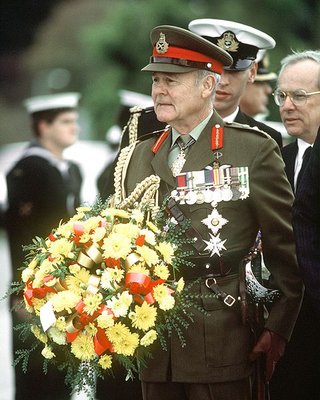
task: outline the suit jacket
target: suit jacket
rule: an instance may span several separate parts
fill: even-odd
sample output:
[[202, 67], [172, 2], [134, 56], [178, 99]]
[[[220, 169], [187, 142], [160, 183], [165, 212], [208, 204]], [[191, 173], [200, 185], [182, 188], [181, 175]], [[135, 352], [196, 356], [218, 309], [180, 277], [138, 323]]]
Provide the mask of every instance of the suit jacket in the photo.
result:
[[277, 143], [280, 149], [281, 147], [282, 149], [283, 142], [281, 133], [267, 125], [261, 122], [256, 120], [248, 115], [243, 113], [242, 113], [240, 109], [235, 119], [235, 123], [236, 122], [254, 127], [257, 126], [260, 130], [265, 132], [271, 136]]
[[309, 162], [302, 177], [297, 190], [293, 211], [293, 219], [299, 264], [303, 272], [306, 290], [316, 303], [320, 312], [320, 132], [320, 128], [317, 137], [313, 147]]
[[[229, 221], [221, 230], [221, 239], [226, 239], [224, 256], [229, 257], [237, 265], [253, 244], [260, 228], [262, 233], [266, 265], [274, 275], [276, 285], [283, 295], [272, 307], [266, 326], [286, 338], [290, 337], [299, 309], [303, 287], [297, 266], [291, 222], [292, 191], [285, 175], [283, 162], [278, 147], [273, 139], [261, 132], [238, 124], [226, 124], [215, 112], [195, 144], [191, 147], [182, 171], [202, 170], [214, 162], [214, 154], [211, 148], [211, 135], [212, 127], [219, 123], [224, 130], [224, 142], [220, 163], [236, 166], [249, 166], [250, 196], [244, 200], [220, 202], [218, 206], [219, 213]], [[239, 303], [229, 308], [218, 299], [202, 299], [202, 305], [209, 313], [205, 316], [195, 309], [193, 317], [194, 321], [185, 333], [187, 345], [183, 349], [178, 338], [173, 334], [170, 340], [168, 352], [155, 348], [154, 356], [141, 376], [144, 381], [165, 381], [169, 379], [182, 382], [219, 382], [237, 380], [249, 375], [252, 371], [252, 366], [248, 361], [248, 354], [253, 344], [253, 338], [249, 327], [242, 324]], [[176, 185], [167, 161], [171, 141], [170, 134], [155, 155], [151, 149], [155, 141], [153, 137], [137, 144], [127, 169], [125, 183], [126, 195], [130, 194], [138, 183], [148, 176], [155, 174], [161, 178], [159, 196], [161, 201]], [[211, 204], [180, 205], [182, 211], [205, 240], [210, 240], [209, 229], [202, 222], [212, 211]], [[217, 280], [225, 292], [238, 298], [239, 279], [237, 273]], [[203, 281], [192, 286], [196, 293], [211, 293]], [[213, 262], [219, 261], [219, 257], [215, 253], [211, 258]]]
[[294, 172], [296, 157], [298, 153], [298, 147], [296, 139], [294, 142], [290, 143], [282, 148], [281, 153], [282, 151], [282, 156], [285, 163], [285, 170], [289, 181], [293, 191], [294, 191]]

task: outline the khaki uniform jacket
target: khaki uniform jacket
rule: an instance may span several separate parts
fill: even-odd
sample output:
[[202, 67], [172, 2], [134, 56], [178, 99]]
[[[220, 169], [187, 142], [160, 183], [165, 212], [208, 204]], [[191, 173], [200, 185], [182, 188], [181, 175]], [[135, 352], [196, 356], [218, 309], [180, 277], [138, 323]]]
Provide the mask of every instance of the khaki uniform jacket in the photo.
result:
[[[284, 166], [277, 144], [265, 133], [236, 124], [226, 124], [215, 112], [197, 141], [190, 149], [182, 172], [202, 169], [214, 163], [214, 153], [211, 148], [211, 130], [217, 123], [224, 127], [224, 140], [220, 164], [229, 164], [234, 167], [247, 166], [249, 170], [250, 193], [248, 199], [218, 203], [218, 212], [229, 221], [220, 231], [220, 239], [226, 239], [224, 252], [227, 256], [247, 254], [254, 242], [259, 228], [262, 233], [263, 251], [265, 263], [274, 277], [275, 286], [281, 291], [282, 295], [273, 305], [265, 327], [289, 339], [300, 307], [303, 288], [297, 264], [291, 221], [292, 192], [284, 171]], [[183, 349], [175, 334], [171, 337], [168, 352], [157, 348], [142, 375], [142, 380], [158, 382], [169, 380], [180, 382], [214, 383], [241, 379], [251, 374], [252, 366], [248, 361], [248, 355], [253, 345], [253, 339], [249, 327], [242, 324], [239, 303], [229, 308], [219, 298], [202, 302], [208, 313], [205, 317], [202, 313], [194, 312], [194, 321], [185, 332], [187, 344]], [[151, 149], [156, 139], [152, 138], [137, 144], [128, 167], [126, 178], [127, 195], [133, 191], [134, 187], [146, 177], [154, 173], [161, 178], [160, 194], [162, 198], [175, 187], [175, 181], [169, 168], [167, 158], [171, 143], [170, 134], [155, 155]], [[213, 207], [209, 204], [180, 205], [187, 218], [191, 219], [193, 227], [197, 229], [205, 240], [209, 240], [209, 229], [201, 221], [211, 213]], [[239, 280], [237, 275], [230, 275], [216, 280], [226, 293], [238, 297]], [[193, 289], [199, 293], [209, 293], [204, 281]]]

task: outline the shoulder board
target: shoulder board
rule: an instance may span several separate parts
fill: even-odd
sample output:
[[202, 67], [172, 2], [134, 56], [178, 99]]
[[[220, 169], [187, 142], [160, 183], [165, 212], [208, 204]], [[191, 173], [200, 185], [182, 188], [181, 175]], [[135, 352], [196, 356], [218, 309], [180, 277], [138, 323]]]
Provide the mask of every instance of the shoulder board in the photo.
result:
[[266, 138], [269, 138], [270, 136], [269, 134], [263, 131], [256, 126], [253, 127], [249, 125], [245, 124], [237, 123], [238, 122], [233, 122], [231, 123], [225, 123], [225, 127], [228, 127], [242, 130], [249, 131], [253, 133], [257, 134]]

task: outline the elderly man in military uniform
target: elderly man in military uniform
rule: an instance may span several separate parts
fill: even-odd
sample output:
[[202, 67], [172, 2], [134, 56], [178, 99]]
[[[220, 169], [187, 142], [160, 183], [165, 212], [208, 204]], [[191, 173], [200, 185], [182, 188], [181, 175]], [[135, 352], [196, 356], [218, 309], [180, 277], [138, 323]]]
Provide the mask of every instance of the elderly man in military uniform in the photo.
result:
[[282, 146], [282, 138], [281, 133], [262, 122], [255, 119], [243, 110], [240, 103], [241, 98], [250, 84], [254, 84], [257, 77], [258, 61], [257, 56], [259, 50], [265, 50], [274, 48], [276, 43], [272, 37], [265, 33], [253, 27], [232, 21], [216, 19], [197, 19], [189, 22], [189, 29], [215, 44], [226, 51], [232, 56], [233, 60], [232, 65], [224, 67], [219, 84], [216, 89], [216, 94], [214, 104], [215, 109], [226, 122], [236, 122], [254, 127], [256, 126], [261, 130], [269, 134], [278, 144], [281, 149]]
[[[253, 399], [252, 388], [255, 360], [260, 358], [266, 361], [265, 380], [269, 380], [290, 336], [298, 314], [303, 290], [303, 286], [297, 265], [291, 222], [292, 192], [284, 171], [284, 166], [276, 142], [265, 133], [240, 124], [224, 122], [213, 107], [214, 93], [219, 81], [219, 76], [232, 62], [232, 58], [224, 49], [189, 31], [176, 27], [164, 25], [152, 29], [151, 36], [153, 54], [144, 70], [152, 73], [152, 96], [157, 119], [170, 125], [162, 134], [136, 143], [126, 162], [124, 186], [127, 195], [133, 192], [137, 184], [150, 175], [160, 176], [159, 202], [168, 196], [175, 206], [171, 208], [173, 219], [177, 207], [179, 215], [190, 221], [194, 240], [193, 268], [183, 267], [179, 271], [187, 282], [193, 282], [193, 290], [197, 293], [217, 295], [209, 298], [203, 296], [200, 305], [207, 313], [194, 309], [194, 321], [185, 333], [186, 346], [182, 348], [178, 338], [174, 333], [170, 339], [168, 352], [157, 347], [147, 367], [141, 375], [144, 400], [214, 400], [236, 400]], [[255, 338], [241, 311], [239, 284], [239, 263], [250, 251], [259, 230], [261, 231], [266, 265], [273, 275], [275, 288], [281, 295], [273, 304], [259, 336]]]
[[[35, 236], [47, 237], [60, 220], [71, 216], [75, 213], [75, 209], [80, 203], [80, 191], [82, 178], [79, 167], [74, 163], [63, 159], [63, 151], [77, 140], [79, 129], [77, 108], [80, 94], [71, 92], [29, 98], [24, 103], [30, 116], [35, 139], [27, 146], [20, 158], [7, 175], [8, 201], [8, 209], [6, 213], [6, 225], [8, 233], [14, 281], [20, 280], [19, 272], [24, 258], [22, 246], [30, 244]], [[35, 399], [57, 399], [61, 400], [70, 398], [69, 391], [65, 385], [63, 375], [55, 370], [49, 370], [48, 374], [39, 379], [42, 372], [43, 356], [33, 354], [30, 359], [28, 374], [24, 373], [20, 365], [16, 366], [15, 389], [15, 400]], [[13, 350], [28, 348], [27, 344], [20, 341], [18, 337], [18, 331], [13, 331]], [[13, 316], [14, 325], [21, 322], [21, 315], [14, 311]]]

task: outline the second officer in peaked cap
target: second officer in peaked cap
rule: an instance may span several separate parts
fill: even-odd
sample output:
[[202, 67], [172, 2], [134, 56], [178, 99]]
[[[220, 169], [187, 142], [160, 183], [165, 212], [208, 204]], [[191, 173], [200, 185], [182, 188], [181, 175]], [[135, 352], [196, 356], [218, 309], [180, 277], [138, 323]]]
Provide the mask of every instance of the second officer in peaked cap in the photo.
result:
[[[232, 65], [232, 57], [225, 49], [187, 30], [162, 24], [151, 31], [152, 56], [143, 71], [152, 72], [152, 97], [157, 118], [168, 125], [160, 136], [153, 135], [144, 140], [133, 142], [128, 151], [121, 154], [118, 161], [114, 200], [116, 204], [129, 196], [138, 202], [145, 195], [138, 190], [145, 189], [151, 205], [157, 204], [166, 208], [170, 218], [176, 220], [177, 228], [190, 222], [190, 228], [183, 232], [191, 241], [183, 250], [193, 252], [189, 259], [195, 266], [182, 264], [177, 274], [191, 285], [190, 291], [200, 301], [192, 310], [192, 321], [187, 329], [182, 332], [185, 342], [183, 347], [176, 331], [167, 339], [167, 351], [163, 350], [159, 342], [154, 344], [152, 355], [141, 375], [143, 396], [144, 400], [184, 400], [189, 399], [214, 400], [252, 400], [251, 387], [254, 368], [253, 360], [261, 353], [265, 353], [268, 364], [266, 379], [270, 379], [274, 366], [291, 334], [302, 296], [302, 284], [295, 258], [291, 216], [292, 193], [284, 171], [283, 164], [277, 145], [269, 136], [258, 130], [238, 124], [225, 123], [215, 110], [213, 104], [218, 75]], [[263, 236], [265, 260], [281, 295], [277, 302], [270, 306], [270, 317], [265, 321], [261, 336], [254, 337], [239, 301], [242, 297], [239, 288], [239, 264], [252, 248], [260, 228]], [[152, 193], [148, 184], [159, 177], [159, 185]]]

